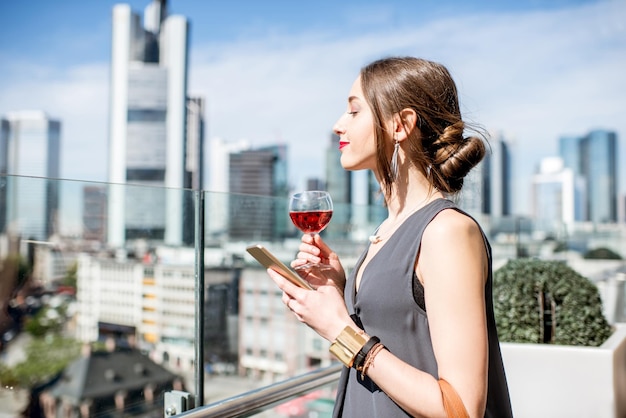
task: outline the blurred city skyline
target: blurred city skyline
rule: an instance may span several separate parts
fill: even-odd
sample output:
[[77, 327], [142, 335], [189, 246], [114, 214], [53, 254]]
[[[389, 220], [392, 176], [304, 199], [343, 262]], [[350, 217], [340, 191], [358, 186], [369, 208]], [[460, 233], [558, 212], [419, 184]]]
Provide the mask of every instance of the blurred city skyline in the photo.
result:
[[[511, 144], [513, 163], [513, 213], [526, 214], [529, 210], [531, 175], [542, 157], [556, 156], [559, 136], [582, 136], [594, 129], [614, 130], [618, 135], [619, 192], [626, 190], [626, 144], [626, 76], [626, 0], [589, 1], [453, 2], [424, 2], [408, 11], [401, 1], [323, 1], [312, 4], [279, 1], [260, 3], [250, 1], [214, 2], [174, 0], [169, 2], [169, 13], [185, 15], [191, 22], [189, 94], [203, 96], [207, 101], [205, 142], [209, 153], [212, 137], [234, 142], [245, 138], [255, 147], [284, 142], [289, 148], [288, 164], [293, 189], [303, 188], [308, 177], [324, 177], [324, 151], [329, 145], [332, 125], [344, 110], [347, 93], [361, 66], [372, 60], [386, 55], [415, 55], [446, 64], [457, 82], [464, 117], [492, 131], [502, 131]], [[111, 13], [114, 3], [127, 3], [140, 14], [151, 0], [81, 2], [75, 0], [64, 2], [5, 2], [0, 7], [0, 116], [19, 110], [41, 110], [61, 122], [61, 178], [93, 181], [106, 181], [109, 110], [109, 69], [111, 49]]]

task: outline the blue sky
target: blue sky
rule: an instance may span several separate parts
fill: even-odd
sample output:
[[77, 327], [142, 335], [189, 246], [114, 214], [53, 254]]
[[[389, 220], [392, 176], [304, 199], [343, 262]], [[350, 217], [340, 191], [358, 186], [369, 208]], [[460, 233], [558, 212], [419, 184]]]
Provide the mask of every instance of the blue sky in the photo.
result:
[[[619, 136], [621, 167], [626, 160], [626, 0], [571, 1], [559, 0], [499, 1], [320, 0], [316, 2], [173, 0], [169, 2], [170, 14], [183, 14], [191, 21], [190, 93], [207, 98], [208, 141], [215, 136], [231, 142], [246, 138], [254, 145], [282, 142], [289, 144], [290, 172], [294, 188], [303, 187], [306, 177], [323, 176], [322, 158], [333, 123], [343, 110], [346, 94], [361, 65], [385, 55], [415, 55], [441, 62], [449, 68], [458, 83], [464, 117], [493, 131], [502, 131], [512, 142], [514, 165], [514, 205], [519, 213], [526, 213], [530, 196], [530, 176], [541, 158], [555, 155], [559, 135], [583, 135], [595, 127], [616, 130]], [[0, 116], [12, 110], [40, 109], [63, 122], [62, 178], [106, 181], [108, 98], [108, 62], [110, 54], [111, 10], [116, 1], [63, 0], [59, 1], [0, 1]], [[149, 1], [128, 1], [134, 10], [140, 13]], [[626, 180], [622, 174], [619, 189], [626, 190]]]

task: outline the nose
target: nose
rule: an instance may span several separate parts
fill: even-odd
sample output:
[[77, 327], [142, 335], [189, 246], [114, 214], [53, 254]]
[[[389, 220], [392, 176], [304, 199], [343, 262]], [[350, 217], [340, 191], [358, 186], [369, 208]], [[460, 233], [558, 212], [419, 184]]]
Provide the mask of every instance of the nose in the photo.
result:
[[342, 121], [343, 117], [343, 114], [335, 123], [332, 128], [334, 133], [339, 136], [340, 136], [345, 133], [345, 127]]

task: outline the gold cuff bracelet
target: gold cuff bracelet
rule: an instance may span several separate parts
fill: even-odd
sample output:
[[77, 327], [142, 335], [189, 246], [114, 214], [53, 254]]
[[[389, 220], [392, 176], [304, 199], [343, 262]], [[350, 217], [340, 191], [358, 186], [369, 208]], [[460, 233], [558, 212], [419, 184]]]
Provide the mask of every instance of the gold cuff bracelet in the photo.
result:
[[350, 326], [346, 326], [331, 345], [329, 351], [341, 362], [348, 367], [352, 367], [355, 358], [357, 354], [369, 339], [368, 335], [362, 335], [357, 332]]

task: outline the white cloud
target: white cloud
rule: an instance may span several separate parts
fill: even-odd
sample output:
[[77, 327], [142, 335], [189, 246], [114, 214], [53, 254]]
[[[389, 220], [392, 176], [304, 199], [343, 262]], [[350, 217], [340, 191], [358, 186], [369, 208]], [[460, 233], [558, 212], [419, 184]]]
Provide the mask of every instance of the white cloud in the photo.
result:
[[622, 141], [626, 138], [626, 124], [622, 115], [626, 110], [626, 78], [621, 74], [626, 66], [626, 30], [621, 22], [626, 21], [626, 3], [610, 2], [556, 11], [519, 14], [482, 15], [442, 20], [415, 28], [402, 28], [384, 33], [362, 34], [340, 39], [306, 35], [296, 38], [250, 43], [199, 46], [194, 52], [198, 59], [192, 73], [192, 87], [210, 100], [210, 134], [233, 139], [245, 137], [257, 143], [282, 139], [289, 142], [292, 158], [291, 163], [300, 169], [300, 183], [306, 175], [323, 174], [320, 163], [332, 124], [343, 110], [347, 91], [360, 66], [372, 59], [391, 54], [411, 54], [439, 61], [447, 65], [458, 82], [463, 107], [469, 118], [491, 129], [504, 130], [516, 139], [515, 150], [516, 168], [523, 175], [517, 185], [518, 207], [525, 205], [532, 163], [555, 152], [559, 135], [571, 133], [583, 134], [597, 127], [617, 130]]
[[61, 176], [66, 178], [101, 181], [105, 180], [106, 161], [108, 100], [108, 65], [104, 63], [74, 66], [61, 71], [56, 69], [32, 65], [18, 66], [10, 79], [5, 77], [0, 86], [0, 116], [14, 110], [43, 110], [51, 118], [61, 120], [61, 135], [62, 149]]
[[[530, 172], [534, 162], [555, 152], [558, 136], [565, 134], [583, 134], [597, 126], [616, 130], [622, 143], [626, 140], [626, 78], [622, 75], [626, 64], [626, 2], [606, 1], [562, 10], [507, 14], [484, 14], [439, 20], [413, 27], [392, 27], [372, 33], [354, 33], [340, 37], [333, 33], [305, 33], [287, 38], [274, 35], [254, 40], [237, 40], [225, 43], [194, 44], [191, 55], [190, 94], [204, 96], [208, 103], [208, 135], [231, 140], [246, 138], [257, 145], [282, 141], [289, 144], [291, 177], [295, 187], [301, 187], [308, 176], [323, 176], [322, 158], [334, 121], [344, 110], [347, 92], [360, 67], [373, 59], [390, 54], [410, 54], [439, 61], [448, 66], [457, 81], [465, 114], [472, 120], [492, 129], [504, 130], [516, 138], [515, 150], [518, 208], [524, 209]], [[0, 114], [24, 108], [44, 110], [63, 121], [63, 176], [93, 180], [105, 180], [108, 106], [108, 68], [106, 63], [77, 66], [64, 70], [21, 65], [18, 72], [9, 70], [0, 80]]]

